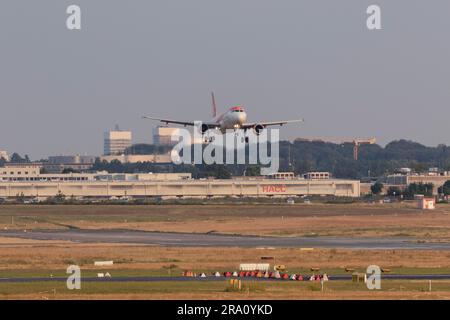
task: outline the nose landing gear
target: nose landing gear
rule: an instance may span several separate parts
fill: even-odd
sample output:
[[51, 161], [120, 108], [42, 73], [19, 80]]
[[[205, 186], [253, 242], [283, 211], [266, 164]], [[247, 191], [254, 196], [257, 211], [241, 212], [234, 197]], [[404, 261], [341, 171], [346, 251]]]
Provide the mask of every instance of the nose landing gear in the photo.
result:
[[[245, 135], [241, 136], [241, 143], [247, 143], [245, 144], [249, 143], [249, 137], [245, 134], [247, 134], [247, 130], [244, 129], [244, 134]], [[235, 129], [235, 134], [237, 137], [238, 133]]]
[[214, 142], [214, 137], [203, 136], [203, 142], [206, 143], [210, 143]]

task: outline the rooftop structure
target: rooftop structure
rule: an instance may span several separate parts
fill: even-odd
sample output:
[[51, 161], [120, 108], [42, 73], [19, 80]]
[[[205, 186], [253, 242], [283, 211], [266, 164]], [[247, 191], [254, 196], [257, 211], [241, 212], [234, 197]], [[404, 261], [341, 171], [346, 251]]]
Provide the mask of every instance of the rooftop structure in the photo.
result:
[[267, 178], [272, 179], [295, 179], [295, 175], [294, 172], [278, 172], [267, 176]]
[[330, 179], [331, 175], [330, 172], [309, 172], [305, 174], [304, 173], [304, 178], [308, 180], [315, 180]]
[[42, 167], [42, 164], [38, 163], [7, 163], [2, 167], [0, 167], [0, 178], [3, 176], [18, 176], [35, 175], [39, 175]]

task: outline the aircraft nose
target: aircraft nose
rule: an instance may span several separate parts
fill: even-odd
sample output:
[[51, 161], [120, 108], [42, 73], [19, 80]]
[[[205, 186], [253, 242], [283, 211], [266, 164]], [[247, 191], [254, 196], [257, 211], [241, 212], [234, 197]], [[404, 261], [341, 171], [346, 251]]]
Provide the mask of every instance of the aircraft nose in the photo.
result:
[[245, 112], [243, 112], [239, 114], [239, 120], [240, 124], [242, 124], [246, 122], [246, 120], [247, 116]]

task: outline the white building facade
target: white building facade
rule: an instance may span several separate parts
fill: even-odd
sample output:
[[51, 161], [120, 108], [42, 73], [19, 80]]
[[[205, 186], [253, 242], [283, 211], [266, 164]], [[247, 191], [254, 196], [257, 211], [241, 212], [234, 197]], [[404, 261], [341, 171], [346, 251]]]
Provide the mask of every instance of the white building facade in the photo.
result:
[[132, 131], [109, 131], [104, 134], [104, 155], [120, 155], [124, 153], [124, 151], [132, 145]]

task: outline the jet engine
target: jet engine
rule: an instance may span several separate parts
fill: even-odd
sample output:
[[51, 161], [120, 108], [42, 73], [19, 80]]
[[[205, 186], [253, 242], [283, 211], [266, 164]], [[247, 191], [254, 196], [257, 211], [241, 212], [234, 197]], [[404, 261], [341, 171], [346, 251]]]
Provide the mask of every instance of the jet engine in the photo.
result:
[[253, 131], [254, 131], [256, 135], [259, 135], [262, 131], [264, 128], [264, 126], [259, 124], [257, 124], [253, 127]]
[[209, 125], [203, 124], [201, 126], [201, 133], [204, 134], [208, 131], [209, 127], [207, 126]]

